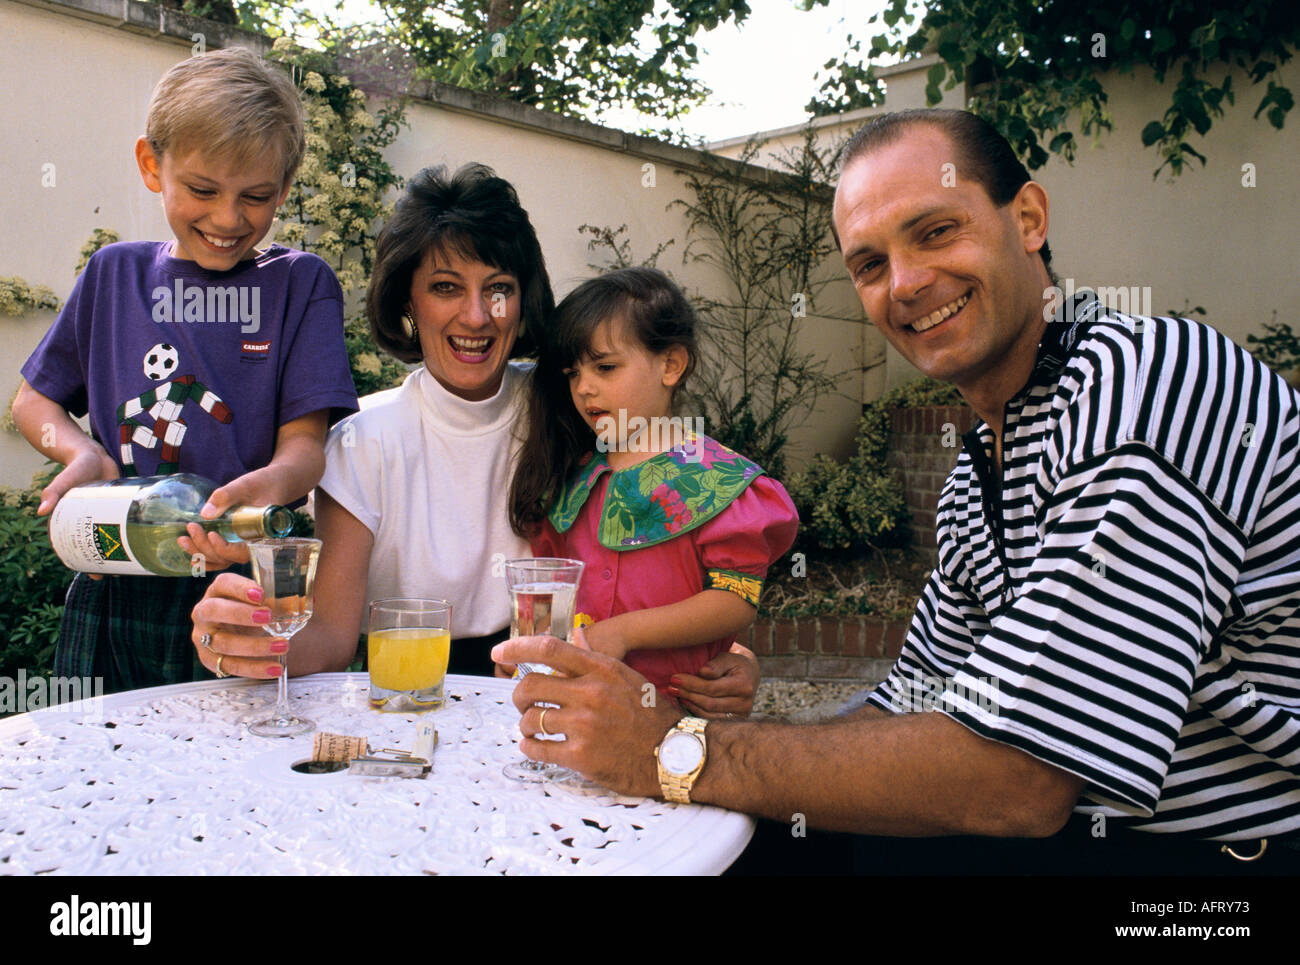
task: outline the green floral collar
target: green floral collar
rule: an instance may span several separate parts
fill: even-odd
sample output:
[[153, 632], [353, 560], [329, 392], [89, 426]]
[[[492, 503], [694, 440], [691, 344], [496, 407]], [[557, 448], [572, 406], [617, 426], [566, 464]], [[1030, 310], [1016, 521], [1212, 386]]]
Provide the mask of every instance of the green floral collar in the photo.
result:
[[612, 471], [598, 526], [598, 541], [606, 548], [620, 552], [664, 542], [700, 526], [717, 516], [763, 472], [762, 468], [706, 436], [694, 436], [683, 445], [624, 470], [613, 472], [604, 453], [592, 453], [572, 478], [548, 516], [558, 533], [569, 530], [602, 474]]

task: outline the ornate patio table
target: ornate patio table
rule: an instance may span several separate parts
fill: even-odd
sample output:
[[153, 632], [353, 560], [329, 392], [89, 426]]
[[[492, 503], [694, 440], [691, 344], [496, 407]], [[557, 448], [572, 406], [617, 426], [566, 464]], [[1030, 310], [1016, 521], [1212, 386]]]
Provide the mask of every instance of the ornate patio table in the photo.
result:
[[433, 721], [440, 737], [431, 773], [422, 779], [298, 773], [291, 766], [311, 757], [312, 736], [273, 740], [249, 735], [244, 722], [273, 699], [273, 685], [236, 678], [139, 690], [43, 709], [0, 721], [0, 873], [116, 875], [163, 874], [719, 874], [740, 854], [754, 831], [751, 818], [721, 809], [620, 796], [603, 790], [511, 782], [501, 774], [504, 764], [521, 758], [511, 680], [448, 675], [444, 709], [425, 715], [380, 713], [369, 709], [367, 676], [342, 672], [293, 679], [290, 702], [322, 731], [366, 737], [372, 748], [412, 748], [418, 719]]

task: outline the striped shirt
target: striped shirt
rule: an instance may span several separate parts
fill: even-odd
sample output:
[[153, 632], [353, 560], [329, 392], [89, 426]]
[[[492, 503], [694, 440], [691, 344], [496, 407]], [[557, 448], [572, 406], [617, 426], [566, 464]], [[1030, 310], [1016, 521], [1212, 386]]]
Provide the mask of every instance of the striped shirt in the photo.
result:
[[870, 697], [877, 706], [896, 711], [939, 709], [981, 736], [1008, 744], [1087, 781], [1076, 810], [1141, 830], [1223, 840], [1254, 839], [1300, 828], [1300, 396], [1267, 367], [1213, 329], [1187, 319], [1130, 317], [1107, 310], [1086, 291], [1067, 303], [1048, 326], [1030, 382], [1004, 407], [1002, 471], [992, 463], [993, 432], [984, 422], [972, 430], [940, 497], [937, 523], [939, 558], [892, 674]]

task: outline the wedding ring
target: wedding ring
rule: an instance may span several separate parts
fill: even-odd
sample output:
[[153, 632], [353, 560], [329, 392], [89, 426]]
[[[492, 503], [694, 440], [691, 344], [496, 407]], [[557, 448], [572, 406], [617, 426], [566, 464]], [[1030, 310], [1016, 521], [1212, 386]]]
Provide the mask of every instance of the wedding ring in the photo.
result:
[[224, 653], [218, 656], [215, 672], [216, 676], [221, 679], [227, 678], [231, 676], [230, 672], [225, 672], [222, 668], [222, 662], [224, 658]]
[[541, 734], [547, 737], [552, 736], [545, 727], [544, 720], [545, 714], [550, 708], [542, 708], [539, 718], [539, 723]]
[[212, 638], [211, 634], [206, 632], [201, 635], [199, 643], [203, 647], [211, 652], [212, 648], [211, 647]]

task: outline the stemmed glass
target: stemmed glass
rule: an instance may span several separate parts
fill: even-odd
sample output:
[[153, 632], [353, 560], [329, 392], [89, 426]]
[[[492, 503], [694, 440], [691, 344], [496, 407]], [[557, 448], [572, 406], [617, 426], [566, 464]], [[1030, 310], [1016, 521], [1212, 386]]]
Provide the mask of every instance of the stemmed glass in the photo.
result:
[[[572, 641], [576, 595], [584, 565], [582, 561], [558, 558], [533, 558], [507, 561], [505, 565], [506, 582], [511, 599], [511, 636], [550, 635], [568, 642]], [[509, 779], [525, 782], [557, 781], [568, 782], [578, 778], [574, 772], [566, 768], [525, 758], [522, 762], [507, 765], [502, 771]], [[553, 674], [552, 668], [542, 664], [520, 664], [515, 672], [517, 678], [533, 672]], [[543, 704], [544, 708], [554, 708], [554, 704]]]
[[[313, 613], [313, 585], [321, 544], [321, 540], [306, 538], [254, 540], [248, 543], [253, 575], [264, 593], [264, 603], [271, 609], [271, 619], [263, 628], [274, 637], [290, 638], [307, 624]], [[249, 731], [257, 736], [276, 737], [293, 737], [315, 728], [314, 722], [294, 715], [288, 703], [288, 678], [285, 654], [278, 656], [282, 671], [278, 679], [277, 699], [269, 717], [249, 724]]]

